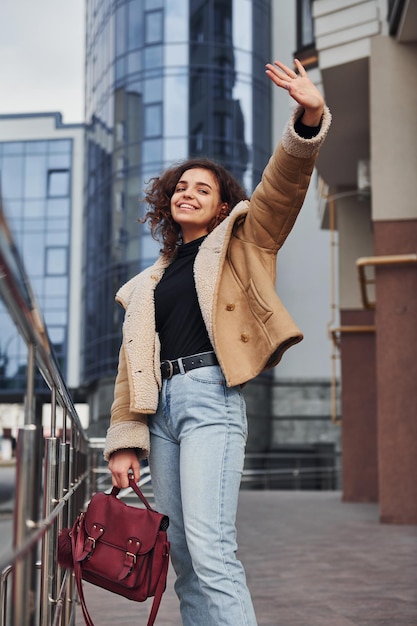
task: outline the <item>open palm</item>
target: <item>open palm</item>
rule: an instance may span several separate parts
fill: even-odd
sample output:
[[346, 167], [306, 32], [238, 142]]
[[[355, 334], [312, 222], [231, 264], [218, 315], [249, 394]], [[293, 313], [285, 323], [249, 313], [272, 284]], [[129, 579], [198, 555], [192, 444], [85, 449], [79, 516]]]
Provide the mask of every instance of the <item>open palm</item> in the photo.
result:
[[319, 123], [324, 107], [324, 99], [321, 93], [308, 76], [306, 71], [299, 60], [295, 58], [295, 64], [298, 71], [298, 75], [295, 71], [279, 61], [266, 65], [266, 73], [273, 82], [278, 86], [287, 90], [292, 98], [299, 104], [304, 107], [306, 118], [302, 121], [311, 125], [315, 125]]

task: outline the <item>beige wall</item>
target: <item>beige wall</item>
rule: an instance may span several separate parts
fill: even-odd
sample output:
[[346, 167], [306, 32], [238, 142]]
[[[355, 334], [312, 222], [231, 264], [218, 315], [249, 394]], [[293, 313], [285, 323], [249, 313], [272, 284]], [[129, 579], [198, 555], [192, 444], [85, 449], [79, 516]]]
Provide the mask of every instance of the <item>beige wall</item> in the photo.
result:
[[388, 37], [374, 37], [371, 42], [372, 50], [370, 61], [371, 144], [372, 212], [373, 221], [417, 219], [417, 44], [404, 44], [400, 45]]
[[355, 195], [337, 200], [336, 207], [337, 214], [336, 218], [338, 230], [339, 242], [339, 306], [341, 310], [362, 308], [356, 260], [360, 257], [373, 255], [373, 238], [370, 212], [369, 197], [361, 201], [356, 193]]

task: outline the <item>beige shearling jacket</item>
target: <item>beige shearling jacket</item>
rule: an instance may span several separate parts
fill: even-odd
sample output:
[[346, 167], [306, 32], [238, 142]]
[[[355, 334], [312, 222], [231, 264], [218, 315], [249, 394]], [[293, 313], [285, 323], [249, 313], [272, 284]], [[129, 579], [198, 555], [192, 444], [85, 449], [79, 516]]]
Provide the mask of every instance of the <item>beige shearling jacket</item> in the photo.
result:
[[[240, 202], [220, 225], [205, 238], [196, 257], [194, 268], [196, 291], [206, 327], [228, 386], [243, 385], [261, 372], [278, 364], [285, 350], [302, 339], [302, 334], [281, 302], [275, 290], [277, 253], [288, 236], [302, 207], [319, 149], [328, 131], [331, 119], [329, 109], [325, 109], [319, 134], [308, 140], [298, 136], [294, 129], [294, 122], [302, 112], [297, 108], [293, 113], [280, 142], [264, 171], [261, 181], [254, 191], [250, 200]], [[154, 290], [170, 261], [161, 256], [155, 263], [122, 286], [116, 295], [116, 300], [125, 308], [125, 320], [109, 428], [107, 434], [104, 455], [107, 460], [114, 451], [126, 448], [138, 449], [140, 457], [146, 457], [149, 452], [149, 434], [146, 416], [156, 412], [161, 384], [159, 339], [155, 329]]]

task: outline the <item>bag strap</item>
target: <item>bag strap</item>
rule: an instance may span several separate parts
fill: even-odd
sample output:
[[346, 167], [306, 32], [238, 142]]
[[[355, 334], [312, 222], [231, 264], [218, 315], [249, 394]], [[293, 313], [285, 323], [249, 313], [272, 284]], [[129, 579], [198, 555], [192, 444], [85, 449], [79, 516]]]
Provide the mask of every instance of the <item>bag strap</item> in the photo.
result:
[[161, 601], [165, 588], [168, 569], [169, 561], [168, 549], [165, 556], [165, 562], [160, 574], [152, 605], [151, 611], [149, 615], [147, 626], [153, 626], [158, 612]]
[[[155, 621], [160, 605], [165, 588], [167, 574], [169, 561], [168, 554], [166, 554], [164, 566], [161, 571], [148, 620], [147, 626], [154, 626]], [[74, 565], [74, 570], [79, 599], [86, 626], [94, 626], [94, 624], [87, 608], [83, 588], [80, 563], [76, 562]]]
[[[153, 510], [148, 501], [133, 478], [129, 476], [129, 485], [132, 490], [136, 493], [148, 510], [154, 511]], [[120, 491], [120, 488], [113, 486], [111, 493], [111, 495], [116, 496], [117, 496]]]
[[71, 539], [73, 559], [74, 571], [75, 579], [77, 587], [79, 599], [86, 626], [94, 626], [94, 624], [89, 613], [86, 605], [82, 582], [82, 578], [81, 567], [80, 562], [75, 558], [76, 556], [77, 543], [84, 542], [81, 536], [82, 534], [79, 527], [77, 532], [73, 532], [76, 530], [76, 526], [81, 522], [77, 519], [73, 527], [71, 534]]

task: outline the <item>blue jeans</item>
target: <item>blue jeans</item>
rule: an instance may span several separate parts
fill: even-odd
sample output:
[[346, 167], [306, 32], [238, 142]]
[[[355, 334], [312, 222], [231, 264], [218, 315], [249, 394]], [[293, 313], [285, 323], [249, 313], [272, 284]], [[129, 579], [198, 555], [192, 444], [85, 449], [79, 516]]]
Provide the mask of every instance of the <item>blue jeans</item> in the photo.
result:
[[237, 543], [235, 522], [247, 434], [247, 422], [244, 400], [239, 388], [227, 388], [219, 365], [199, 368], [163, 381], [157, 413], [149, 419], [151, 438], [150, 468], [157, 509], [170, 517], [168, 533], [171, 544], [171, 560], [177, 576], [175, 589], [179, 598], [183, 626], [256, 626], [256, 619], [242, 564], [236, 558]]

